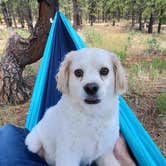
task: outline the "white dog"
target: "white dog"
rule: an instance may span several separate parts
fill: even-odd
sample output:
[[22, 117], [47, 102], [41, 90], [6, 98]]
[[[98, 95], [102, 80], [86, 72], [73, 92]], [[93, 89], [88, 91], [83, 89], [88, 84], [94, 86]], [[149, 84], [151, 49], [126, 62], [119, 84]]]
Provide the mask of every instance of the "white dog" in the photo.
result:
[[115, 158], [113, 154], [113, 148], [119, 136], [119, 129], [118, 96], [124, 92], [126, 88], [126, 81], [123, 69], [119, 59], [112, 53], [103, 49], [93, 48], [85, 48], [80, 50], [68, 53], [61, 65], [57, 77], [57, 87], [63, 94], [58, 104], [48, 109], [43, 118], [31, 131], [26, 138], [25, 142], [29, 150], [42, 156], [43, 156], [49, 165], [58, 166], [79, 166], [80, 163], [89, 164], [95, 160], [99, 166], [115, 166], [120, 164]]

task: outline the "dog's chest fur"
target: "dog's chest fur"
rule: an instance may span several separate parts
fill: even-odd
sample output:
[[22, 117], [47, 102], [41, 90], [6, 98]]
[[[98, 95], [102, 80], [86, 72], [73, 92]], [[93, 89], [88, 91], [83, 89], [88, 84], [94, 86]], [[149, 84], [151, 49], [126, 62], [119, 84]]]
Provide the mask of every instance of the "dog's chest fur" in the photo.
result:
[[71, 149], [76, 150], [78, 154], [79, 153], [81, 154], [82, 160], [86, 161], [90, 163], [92, 160], [96, 159], [107, 151], [111, 146], [112, 142], [110, 141], [111, 139], [112, 132], [110, 126], [107, 124], [105, 124], [98, 120], [97, 123], [90, 122], [86, 120], [84, 121], [83, 121], [77, 125], [79, 127], [73, 126], [74, 131], [73, 129], [71, 132], [71, 134], [69, 134], [71, 137], [71, 141], [73, 138], [73, 141], [71, 145]]
[[[103, 118], [105, 117], [96, 116], [96, 113], [91, 113], [87, 114], [78, 110], [79, 108], [67, 104], [68, 101], [58, 103], [58, 106], [52, 107], [44, 118], [43, 121], [43, 126], [45, 123], [44, 121], [50, 122], [45, 129], [40, 131], [46, 132], [46, 136], [53, 137], [49, 140], [56, 143], [51, 143], [51, 145], [55, 144], [55, 148], [62, 149], [64, 152], [58, 151], [60, 153], [65, 153], [65, 148], [67, 153], [72, 153], [78, 157], [81, 161], [89, 163], [96, 159], [107, 151], [108, 149], [113, 148], [115, 142], [118, 137], [119, 132], [118, 117], [111, 117]], [[53, 117], [56, 117], [52, 123], [49, 119]], [[50, 129], [55, 132], [50, 133]], [[102, 111], [104, 110], [99, 110]]]

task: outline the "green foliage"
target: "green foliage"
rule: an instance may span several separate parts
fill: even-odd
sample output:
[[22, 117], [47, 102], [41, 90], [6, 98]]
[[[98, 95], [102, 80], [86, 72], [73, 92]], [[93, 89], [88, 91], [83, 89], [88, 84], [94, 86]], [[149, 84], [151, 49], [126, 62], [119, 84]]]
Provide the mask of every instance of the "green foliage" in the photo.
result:
[[150, 80], [154, 80], [158, 79], [158, 76], [159, 74], [164, 76], [165, 75], [166, 67], [166, 61], [163, 60], [159, 58], [154, 58], [151, 62], [145, 61], [134, 64], [132, 66], [130, 69], [130, 72], [133, 73], [133, 78], [135, 74], [136, 77], [142, 76], [141, 77], [145, 75], [145, 74], [150, 76], [147, 76], [152, 79]]
[[166, 115], [166, 93], [161, 93], [156, 99], [156, 103], [157, 113]]
[[119, 56], [123, 63], [124, 61], [125, 60], [127, 56], [126, 51], [122, 50], [118, 51], [114, 51], [114, 53], [115, 53]]
[[94, 28], [95, 27], [87, 27], [83, 30], [83, 34], [85, 38], [86, 43], [90, 45], [88, 46], [94, 46], [99, 47], [102, 42], [102, 38], [101, 34], [97, 32]]
[[122, 62], [126, 59], [127, 55], [127, 52], [131, 45], [132, 45], [132, 41], [134, 37], [135, 33], [136, 32], [132, 31], [130, 32], [129, 32], [126, 42], [124, 44], [124, 49], [117, 51], [118, 50], [113, 51], [118, 55], [119, 55], [122, 61]]
[[25, 38], [29, 37], [30, 33], [29, 34], [28, 30], [22, 29], [15, 29], [16, 32], [20, 35]]
[[162, 54], [165, 55], [166, 55], [166, 48], [162, 49]]
[[38, 4], [37, 0], [29, 0], [29, 2], [32, 12], [33, 17], [36, 19], [37, 19], [38, 15]]
[[152, 62], [152, 68], [156, 69], [157, 70], [163, 71], [166, 70], [166, 61], [159, 58], [154, 58]]
[[159, 46], [159, 42], [157, 41], [156, 37], [152, 37], [148, 38], [147, 42], [148, 46], [147, 51], [148, 54], [159, 54], [161, 51]]

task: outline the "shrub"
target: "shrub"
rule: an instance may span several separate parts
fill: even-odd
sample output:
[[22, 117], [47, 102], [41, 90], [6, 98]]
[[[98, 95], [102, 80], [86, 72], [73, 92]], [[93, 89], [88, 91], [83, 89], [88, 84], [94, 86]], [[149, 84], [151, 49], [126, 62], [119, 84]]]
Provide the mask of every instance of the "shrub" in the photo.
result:
[[83, 30], [83, 34], [87, 43], [91, 46], [96, 46], [96, 47], [100, 45], [102, 42], [102, 38], [101, 34], [96, 31], [93, 27], [87, 27]]
[[151, 37], [147, 39], [147, 41], [148, 47], [146, 52], [151, 55], [152, 54], [160, 54], [161, 52], [159, 45], [159, 43], [155, 37]]
[[156, 105], [157, 113], [161, 114], [165, 114], [166, 116], [166, 93], [161, 93], [156, 99]]

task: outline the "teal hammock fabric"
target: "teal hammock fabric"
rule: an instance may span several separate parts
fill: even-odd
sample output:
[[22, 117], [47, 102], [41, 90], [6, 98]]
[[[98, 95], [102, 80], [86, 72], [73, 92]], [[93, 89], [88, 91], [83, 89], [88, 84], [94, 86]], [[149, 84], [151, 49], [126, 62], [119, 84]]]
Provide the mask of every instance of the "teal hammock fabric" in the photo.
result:
[[[56, 73], [57, 73], [60, 62], [62, 61], [66, 53], [72, 50], [75, 50], [86, 47], [85, 43], [82, 40], [73, 28], [66, 17], [62, 13], [58, 11], [55, 15], [51, 28], [46, 46], [38, 74], [34, 89], [30, 106], [26, 122], [26, 128], [30, 130], [33, 128], [42, 117], [47, 108], [57, 103], [60, 98], [61, 94], [57, 91], [56, 87], [56, 83], [54, 78]], [[143, 127], [128, 105], [121, 95], [119, 98], [120, 112], [120, 129], [128, 144], [139, 166], [166, 166], [166, 160], [152, 139]]]

